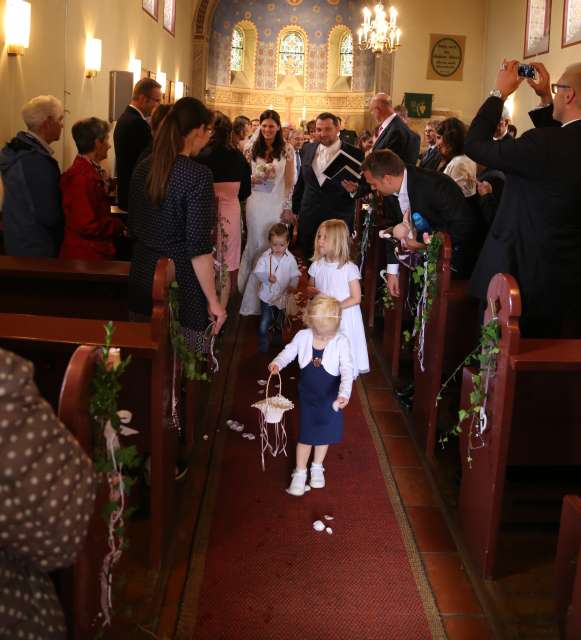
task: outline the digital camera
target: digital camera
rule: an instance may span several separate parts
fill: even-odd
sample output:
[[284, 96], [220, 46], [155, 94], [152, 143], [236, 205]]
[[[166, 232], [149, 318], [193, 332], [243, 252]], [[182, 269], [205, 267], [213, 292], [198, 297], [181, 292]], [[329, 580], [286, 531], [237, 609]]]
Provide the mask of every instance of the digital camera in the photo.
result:
[[518, 76], [535, 80], [536, 76], [536, 71], [533, 65], [527, 64], [522, 64], [522, 63], [518, 65]]

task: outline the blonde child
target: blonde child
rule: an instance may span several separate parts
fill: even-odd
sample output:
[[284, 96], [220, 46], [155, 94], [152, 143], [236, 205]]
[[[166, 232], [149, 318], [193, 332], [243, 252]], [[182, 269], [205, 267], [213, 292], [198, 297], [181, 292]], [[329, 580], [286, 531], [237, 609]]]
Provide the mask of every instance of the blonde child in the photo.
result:
[[316, 234], [313, 262], [309, 269], [310, 285], [315, 292], [334, 297], [340, 301], [342, 312], [340, 331], [346, 335], [350, 342], [353, 359], [353, 378], [369, 371], [369, 363], [366, 340], [360, 305], [361, 300], [360, 273], [358, 267], [349, 260], [350, 254], [349, 250], [350, 236], [346, 223], [338, 219], [332, 219], [321, 223]]
[[310, 470], [310, 487], [323, 489], [325, 482], [323, 462], [330, 444], [341, 442], [343, 430], [343, 416], [340, 410], [346, 407], [350, 398], [353, 379], [351, 353], [349, 341], [339, 330], [341, 319], [341, 303], [330, 296], [318, 295], [308, 303], [305, 314], [305, 323], [308, 328], [297, 333], [293, 339], [268, 367], [271, 373], [277, 373], [297, 357], [300, 369], [299, 394], [300, 429], [296, 453], [296, 465], [287, 493], [301, 497], [309, 488], [306, 484], [307, 476], [307, 464], [314, 445], [314, 455]]

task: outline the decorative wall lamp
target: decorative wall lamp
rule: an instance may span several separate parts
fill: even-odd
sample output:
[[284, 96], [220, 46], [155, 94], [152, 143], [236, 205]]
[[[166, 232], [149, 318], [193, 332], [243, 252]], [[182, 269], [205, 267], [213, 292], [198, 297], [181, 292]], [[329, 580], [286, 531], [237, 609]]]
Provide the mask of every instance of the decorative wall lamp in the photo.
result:
[[166, 91], [167, 83], [167, 77], [166, 73], [162, 71], [158, 71], [156, 75], [156, 79], [157, 81], [161, 86], [161, 91], [162, 95], [165, 95]]
[[179, 100], [180, 99], [184, 96], [184, 83], [181, 81], [176, 81], [175, 84], [175, 101]]
[[85, 50], [85, 78], [94, 78], [101, 69], [102, 40], [95, 38], [87, 38]]
[[142, 61], [139, 59], [133, 58], [130, 63], [130, 70], [133, 74], [133, 85], [137, 84], [141, 78], [142, 65]]
[[8, 55], [22, 55], [29, 46], [30, 34], [31, 12], [31, 3], [23, 0], [7, 0], [6, 4], [4, 20], [5, 39]]

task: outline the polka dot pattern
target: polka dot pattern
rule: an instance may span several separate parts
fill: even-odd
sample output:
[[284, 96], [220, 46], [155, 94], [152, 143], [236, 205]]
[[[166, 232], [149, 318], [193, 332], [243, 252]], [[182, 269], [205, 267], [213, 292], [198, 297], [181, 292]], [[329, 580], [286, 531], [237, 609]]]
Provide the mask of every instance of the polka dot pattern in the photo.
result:
[[[32, 364], [0, 348], [0, 489], [0, 638], [24, 638], [32, 640], [55, 640], [65, 638], [64, 620], [51, 581], [46, 572], [72, 565], [83, 542], [95, 500], [95, 477], [92, 464], [74, 438], [58, 420], [49, 405], [40, 395], [33, 381]], [[8, 635], [2, 635], [5, 628], [9, 630]]]

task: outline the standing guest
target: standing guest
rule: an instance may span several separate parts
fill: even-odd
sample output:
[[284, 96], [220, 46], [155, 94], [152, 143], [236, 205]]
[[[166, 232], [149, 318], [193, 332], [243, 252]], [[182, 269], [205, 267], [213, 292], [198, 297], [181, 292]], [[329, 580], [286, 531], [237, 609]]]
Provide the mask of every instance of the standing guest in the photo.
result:
[[304, 142], [304, 135], [302, 130], [298, 129], [292, 131], [289, 137], [289, 144], [293, 147], [294, 151], [295, 167], [295, 185], [298, 180], [302, 163], [301, 152]]
[[136, 83], [134, 88], [131, 102], [118, 120], [114, 133], [114, 143], [116, 159], [117, 185], [117, 197], [119, 207], [124, 210], [128, 209], [129, 186], [132, 174], [138, 160], [145, 149], [151, 144], [152, 136], [150, 125], [147, 120], [161, 102], [162, 97], [161, 86], [158, 82], [150, 78], [145, 78]]
[[409, 126], [408, 121], [408, 113], [407, 109], [403, 104], [399, 104], [394, 107], [394, 111], [401, 119], [404, 123]]
[[169, 257], [174, 261], [179, 292], [179, 320], [186, 340], [192, 350], [198, 352], [202, 349], [209, 314], [214, 322], [213, 332], [218, 333], [226, 318], [226, 311], [219, 301], [215, 288], [212, 249], [212, 234], [216, 220], [211, 170], [193, 159], [208, 142], [211, 134], [212, 114], [199, 100], [186, 96], [176, 102], [162, 123], [154, 142], [153, 153], [136, 167], [130, 187], [129, 230], [134, 239], [133, 256], [129, 279], [129, 309], [138, 317], [150, 317], [152, 304], [151, 290], [158, 258]]
[[[287, 491], [292, 496], [303, 496], [308, 489], [323, 489], [326, 483], [323, 464], [330, 445], [341, 442], [343, 434], [343, 410], [349, 403], [353, 380], [349, 342], [339, 329], [342, 312], [340, 303], [332, 297], [320, 295], [310, 301], [305, 314], [305, 323], [308, 328], [298, 332], [291, 342], [268, 366], [269, 374], [277, 374], [296, 358], [300, 368], [299, 395], [300, 429], [296, 451], [296, 465], [291, 477], [291, 483]], [[306, 486], [308, 461], [314, 446], [314, 452], [310, 472], [310, 486]]]
[[509, 135], [508, 130], [510, 123], [510, 114], [505, 104], [502, 111], [501, 117], [497, 126], [494, 133], [493, 138], [495, 141], [499, 141]]
[[72, 128], [72, 135], [79, 152], [72, 165], [61, 177], [61, 188], [65, 222], [65, 233], [59, 257], [92, 260], [115, 259], [115, 239], [123, 234], [125, 227], [121, 220], [111, 215], [109, 197], [109, 177], [100, 164], [106, 157], [110, 148], [109, 137], [109, 124], [97, 118], [89, 118], [75, 123]]
[[169, 104], [160, 104], [152, 114], [150, 122], [152, 134], [153, 136], [149, 143], [140, 156], [136, 164], [138, 164], [149, 155], [151, 154], [153, 147], [153, 140], [163, 120], [173, 106]]
[[306, 131], [310, 142], [318, 142], [317, 132], [316, 127], [316, 120], [311, 120], [306, 123]]
[[64, 220], [59, 186], [60, 170], [57, 162], [53, 157], [54, 152], [50, 145], [59, 140], [63, 126], [64, 112], [61, 102], [53, 96], [39, 96], [26, 103], [22, 109], [22, 116], [28, 131], [21, 131], [0, 151], [0, 168], [4, 191], [3, 216], [5, 251], [10, 256], [57, 257], [63, 236]]
[[366, 130], [359, 136], [358, 143], [358, 148], [362, 151], [365, 156], [371, 151], [373, 144], [374, 139], [372, 134]]
[[260, 307], [257, 289], [249, 278], [257, 258], [268, 246], [268, 231], [273, 224], [281, 221], [282, 213], [290, 210], [290, 202], [294, 180], [294, 149], [283, 141], [279, 114], [272, 110], [265, 110], [260, 117], [261, 124], [257, 138], [246, 150], [246, 157], [251, 165], [252, 175], [252, 193], [246, 204], [247, 239], [238, 276], [238, 286], [240, 291], [244, 293], [240, 311], [241, 315], [259, 315]]
[[285, 216], [284, 221], [293, 224], [300, 220], [298, 232], [300, 246], [305, 259], [309, 259], [313, 254], [316, 232], [320, 224], [326, 220], [340, 218], [345, 221], [349, 228], [352, 228], [355, 210], [355, 199], [347, 192], [346, 182], [338, 183], [328, 178], [323, 172], [333, 157], [342, 150], [359, 161], [363, 161], [363, 155], [360, 150], [340, 140], [338, 119], [332, 113], [324, 112], [318, 116], [316, 121], [318, 141], [305, 146], [302, 157], [302, 170], [294, 190], [292, 200], [292, 214]]
[[294, 131], [294, 126], [290, 123], [284, 123], [282, 126], [282, 133], [283, 139], [285, 142], [289, 142], [289, 138], [290, 134]]
[[92, 464], [70, 432], [57, 419], [50, 406], [40, 395], [33, 378], [34, 365], [14, 354], [0, 349], [0, 484], [2, 497], [0, 553], [0, 636], [7, 639], [28, 638], [47, 640], [65, 640], [67, 636], [64, 617], [49, 572], [72, 566], [83, 545], [95, 499], [95, 475]]
[[214, 191], [218, 201], [218, 212], [217, 243], [221, 259], [228, 272], [228, 276], [223, 280], [221, 294], [222, 305], [226, 305], [237, 278], [241, 255], [241, 203], [251, 195], [251, 176], [250, 167], [244, 156], [232, 142], [232, 123], [226, 115], [216, 111], [213, 128], [213, 133], [209, 143], [198, 156], [197, 160], [211, 169], [214, 182]]
[[420, 168], [437, 170], [442, 160], [442, 159], [438, 151], [436, 129], [440, 122], [439, 120], [430, 120], [425, 127], [424, 134], [427, 146], [426, 150], [422, 156], [419, 163]]
[[475, 195], [477, 190], [477, 183], [476, 179], [477, 171], [476, 163], [464, 154], [464, 144], [466, 133], [466, 127], [459, 119], [452, 117], [444, 120], [436, 128], [436, 143], [441, 159], [438, 169], [453, 179], [460, 187], [465, 197], [469, 198]]
[[506, 180], [503, 197], [472, 277], [472, 292], [485, 303], [489, 283], [492, 276], [499, 272], [511, 273], [518, 281], [522, 298], [521, 332], [527, 337], [559, 337], [563, 321], [578, 321], [581, 316], [580, 300], [577, 294], [581, 289], [581, 262], [578, 255], [581, 242], [581, 172], [575, 159], [581, 146], [581, 63], [568, 66], [555, 84], [551, 84], [549, 73], [541, 63], [533, 63], [539, 79], [527, 81], [541, 100], [540, 108], [529, 112], [536, 128], [527, 131], [517, 139], [506, 137], [500, 142], [493, 142], [492, 137], [501, 115], [504, 102], [521, 84], [522, 78], [518, 76], [518, 62], [505, 60], [500, 69], [491, 96], [484, 102], [472, 123], [466, 141], [466, 152], [476, 161], [504, 173]]
[[514, 124], [510, 123], [509, 122], [507, 129], [508, 134], [514, 138], [516, 138], [518, 133], [517, 128]]
[[407, 164], [417, 164], [419, 148], [417, 144], [417, 136], [397, 114], [393, 106], [391, 98], [386, 93], [378, 93], [371, 99], [369, 109], [378, 125], [373, 146], [373, 151], [389, 149], [395, 153]]
[[243, 153], [246, 146], [248, 139], [251, 134], [251, 127], [250, 120], [246, 116], [240, 115], [235, 118], [232, 124], [232, 145]]
[[251, 124], [251, 135], [252, 135], [259, 129], [260, 125], [260, 119], [258, 118], [254, 118], [250, 120]]

